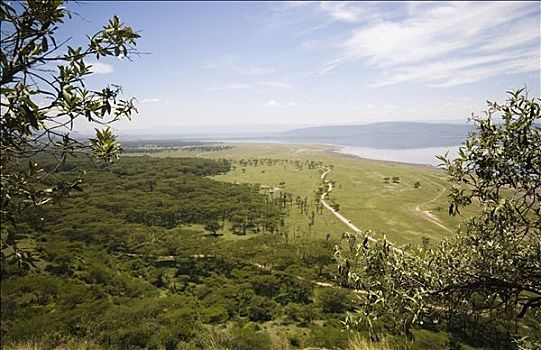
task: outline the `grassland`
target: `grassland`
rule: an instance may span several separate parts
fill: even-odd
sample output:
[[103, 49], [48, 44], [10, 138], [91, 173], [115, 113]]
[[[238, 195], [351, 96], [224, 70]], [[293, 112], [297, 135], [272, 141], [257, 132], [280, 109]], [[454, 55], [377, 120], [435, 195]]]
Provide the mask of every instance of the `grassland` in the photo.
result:
[[[435, 241], [454, 233], [462, 218], [450, 217], [447, 213], [447, 190], [448, 186], [445, 173], [436, 167], [375, 161], [345, 156], [335, 153], [331, 147], [316, 145], [301, 145], [236, 143], [234, 148], [212, 152], [179, 150], [156, 153], [151, 156], [160, 157], [181, 157], [224, 158], [233, 161], [234, 169], [228, 173], [214, 178], [224, 181], [244, 183], [256, 183], [267, 186], [284, 187], [280, 189], [313, 201], [321, 181], [322, 168], [310, 169], [306, 167], [299, 168], [289, 164], [246, 166], [238, 165], [242, 160], [267, 158], [294, 161], [315, 161], [332, 167], [332, 171], [326, 179], [336, 182], [329, 199], [339, 204], [341, 213], [352, 221], [358, 228], [375, 230], [376, 234], [385, 234], [396, 244], [419, 243], [423, 237]], [[307, 215], [302, 215], [291, 209], [286, 222], [291, 239], [323, 238], [330, 234], [333, 238], [340, 235], [348, 228], [326, 210], [316, 218], [315, 223], [307, 233]], [[399, 178], [398, 182], [385, 183], [384, 177]], [[417, 182], [421, 183], [417, 188], [413, 185]]]

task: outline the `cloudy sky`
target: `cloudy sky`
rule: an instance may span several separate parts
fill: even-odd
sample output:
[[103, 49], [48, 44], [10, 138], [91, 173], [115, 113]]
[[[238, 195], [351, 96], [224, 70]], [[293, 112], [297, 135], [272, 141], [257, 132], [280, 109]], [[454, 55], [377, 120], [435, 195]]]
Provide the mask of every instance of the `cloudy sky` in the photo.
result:
[[151, 127], [190, 125], [279, 124], [336, 124], [404, 120], [427, 121], [465, 121], [470, 114], [484, 110], [487, 100], [503, 100], [508, 89], [527, 87], [532, 95], [540, 95], [540, 2], [353, 2], [293, 2], [289, 3], [257, 2], [89, 2], [69, 5], [79, 15], [65, 25], [60, 34], [73, 37], [73, 45], [85, 34], [96, 32], [114, 13], [142, 34], [138, 49], [145, 54], [131, 61], [115, 59], [94, 62], [95, 75], [88, 80], [92, 87], [110, 82], [122, 85], [126, 95], [137, 97], [140, 113], [132, 122], [116, 125], [117, 130], [143, 129]]

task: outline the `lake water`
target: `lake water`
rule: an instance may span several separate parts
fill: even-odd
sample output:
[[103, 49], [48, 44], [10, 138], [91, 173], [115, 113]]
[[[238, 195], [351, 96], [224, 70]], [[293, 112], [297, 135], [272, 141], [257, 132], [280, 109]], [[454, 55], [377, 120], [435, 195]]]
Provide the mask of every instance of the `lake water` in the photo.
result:
[[436, 155], [442, 155], [449, 151], [448, 157], [454, 159], [457, 155], [459, 145], [448, 147], [435, 147], [406, 149], [377, 149], [365, 147], [344, 146], [336, 145], [342, 148], [338, 151], [341, 153], [355, 155], [364, 158], [378, 160], [400, 162], [422, 164], [428, 164], [436, 166], [440, 164], [440, 160], [436, 159]]
[[338, 148], [336, 152], [353, 155], [368, 159], [419, 164], [427, 164], [437, 166], [442, 162], [436, 159], [436, 155], [442, 155], [448, 152], [448, 157], [452, 159], [456, 158], [460, 145], [441, 147], [414, 148], [404, 149], [379, 149], [366, 147], [348, 146], [334, 144], [311, 142], [307, 142], [281, 141], [269, 139], [250, 140], [232, 139], [206, 139], [205, 141], [215, 142], [262, 143], [293, 144], [316, 144], [330, 146], [334, 148]]

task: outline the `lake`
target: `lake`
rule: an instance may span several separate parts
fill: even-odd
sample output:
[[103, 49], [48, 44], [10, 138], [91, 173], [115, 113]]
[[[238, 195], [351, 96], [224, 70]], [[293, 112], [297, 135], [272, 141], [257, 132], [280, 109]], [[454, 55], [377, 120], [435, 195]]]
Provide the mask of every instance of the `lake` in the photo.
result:
[[459, 145], [455, 146], [418, 148], [406, 149], [378, 149], [366, 147], [345, 146], [335, 145], [341, 148], [337, 152], [354, 155], [364, 158], [377, 160], [421, 164], [428, 164], [436, 166], [440, 164], [440, 160], [436, 159], [436, 155], [442, 155], [449, 151], [448, 156], [451, 158], [455, 158], [458, 153], [458, 149]]

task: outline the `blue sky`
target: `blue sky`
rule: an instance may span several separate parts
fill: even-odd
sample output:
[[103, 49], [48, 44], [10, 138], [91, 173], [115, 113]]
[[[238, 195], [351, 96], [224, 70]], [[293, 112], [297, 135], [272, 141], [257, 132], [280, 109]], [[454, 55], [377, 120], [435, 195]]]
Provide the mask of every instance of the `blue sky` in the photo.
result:
[[138, 49], [146, 54], [129, 61], [117, 59], [93, 61], [96, 73], [89, 80], [90, 86], [96, 87], [108, 82], [122, 84], [126, 96], [136, 96], [140, 112], [133, 121], [116, 124], [117, 131], [188, 125], [286, 124], [341, 124], [399, 120], [432, 121], [464, 121], [471, 113], [483, 111], [487, 100], [503, 100], [506, 90], [527, 86], [531, 95], [540, 95], [540, 2], [408, 2], [289, 2], [76, 2], [68, 6], [79, 14], [62, 28], [61, 36], [73, 36], [72, 44], [80, 43], [79, 39], [98, 30], [114, 14], [141, 33]]

